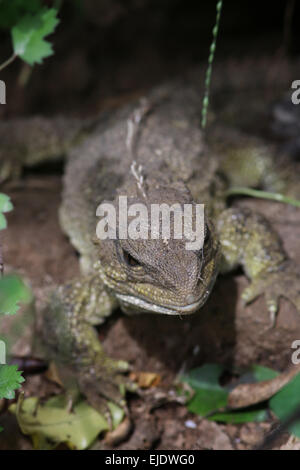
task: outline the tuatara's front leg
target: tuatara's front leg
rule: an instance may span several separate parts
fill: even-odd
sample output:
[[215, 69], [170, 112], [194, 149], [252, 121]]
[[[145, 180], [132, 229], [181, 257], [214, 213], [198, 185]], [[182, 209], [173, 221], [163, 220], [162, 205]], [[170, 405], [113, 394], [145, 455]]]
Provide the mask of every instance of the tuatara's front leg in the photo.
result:
[[273, 323], [278, 309], [278, 302], [280, 297], [284, 297], [291, 301], [300, 313], [300, 270], [287, 256], [282, 246], [281, 241], [266, 219], [261, 214], [255, 213], [247, 209], [228, 209], [223, 212], [218, 219], [217, 226], [222, 253], [221, 272], [226, 272], [233, 269], [238, 265], [242, 266], [251, 283], [243, 292], [242, 297], [245, 302], [249, 303], [261, 294], [265, 294], [267, 304]]
[[124, 361], [114, 360], [106, 356], [99, 341], [96, 330], [93, 325], [102, 323], [106, 317], [110, 314], [115, 306], [115, 300], [107, 294], [98, 276], [93, 275], [70, 283], [60, 288], [52, 294], [49, 304], [43, 313], [43, 340], [47, 350], [47, 355], [61, 368], [65, 367], [71, 371], [75, 378], [75, 382], [71, 387], [77, 386], [82, 393], [86, 396], [91, 405], [100, 411], [107, 413], [107, 401], [112, 401], [125, 409], [126, 405], [124, 397], [126, 389], [130, 387], [130, 383], [124, 374], [128, 369], [128, 364]]

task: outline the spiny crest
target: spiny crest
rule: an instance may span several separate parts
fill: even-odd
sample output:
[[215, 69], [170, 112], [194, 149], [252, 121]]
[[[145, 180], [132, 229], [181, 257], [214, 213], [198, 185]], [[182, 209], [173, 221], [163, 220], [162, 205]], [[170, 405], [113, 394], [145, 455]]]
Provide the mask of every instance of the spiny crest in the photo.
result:
[[137, 166], [137, 163], [134, 159], [131, 165], [130, 170], [132, 174], [136, 180], [137, 181], [137, 185], [144, 198], [146, 199], [146, 193], [143, 185], [144, 183], [144, 177], [142, 173], [142, 167], [141, 165]]

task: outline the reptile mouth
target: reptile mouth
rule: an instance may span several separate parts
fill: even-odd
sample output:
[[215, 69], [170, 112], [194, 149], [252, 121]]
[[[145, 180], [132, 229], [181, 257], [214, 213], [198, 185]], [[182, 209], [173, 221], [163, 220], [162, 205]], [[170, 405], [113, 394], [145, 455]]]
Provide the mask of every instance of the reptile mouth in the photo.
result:
[[116, 294], [116, 297], [123, 303], [127, 306], [137, 307], [138, 309], [145, 310], [149, 312], [165, 314], [170, 315], [185, 315], [192, 314], [202, 306], [206, 299], [202, 298], [195, 302], [184, 306], [168, 306], [168, 307], [157, 304], [154, 304], [136, 297], [128, 295], [120, 294]]

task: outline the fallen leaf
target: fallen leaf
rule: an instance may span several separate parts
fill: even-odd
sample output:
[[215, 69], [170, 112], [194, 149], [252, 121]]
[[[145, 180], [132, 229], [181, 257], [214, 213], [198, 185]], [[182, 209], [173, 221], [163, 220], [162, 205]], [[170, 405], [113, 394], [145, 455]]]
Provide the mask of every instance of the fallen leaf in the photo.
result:
[[227, 409], [227, 400], [229, 392], [226, 388], [220, 385], [219, 380], [224, 370], [223, 367], [217, 364], [206, 364], [201, 367], [195, 369], [183, 375], [180, 379], [193, 388], [195, 393], [189, 401], [187, 407], [190, 412], [195, 413], [210, 420], [229, 423], [242, 423], [252, 421], [262, 421], [266, 419], [267, 415], [265, 407], [257, 407], [257, 409], [249, 409], [237, 411], [232, 411]]
[[131, 428], [131, 424], [132, 424], [129, 418], [130, 417], [125, 417], [125, 418], [117, 427], [117, 428], [112, 431], [107, 432], [105, 439], [106, 444], [110, 445], [111, 446], [115, 446], [121, 442], [127, 437], [130, 432]]
[[[65, 443], [69, 448], [81, 450], [89, 447], [100, 433], [109, 429], [108, 423], [105, 417], [99, 413], [86, 402], [83, 400], [76, 404], [73, 411], [69, 412], [67, 408], [67, 402], [64, 395], [59, 395], [50, 399], [44, 404], [39, 404], [38, 397], [32, 397], [25, 399], [20, 395], [18, 403], [10, 405], [9, 410], [16, 415], [21, 431], [25, 434], [31, 436], [33, 442], [34, 448], [39, 450], [52, 449], [61, 443]], [[117, 427], [124, 417], [124, 411], [112, 403], [108, 403], [112, 415], [113, 427]]]
[[300, 372], [300, 365], [297, 365], [288, 371], [281, 374], [272, 379], [263, 381], [256, 383], [241, 384], [235, 387], [229, 394], [227, 405], [232, 409], [242, 408], [250, 406], [267, 400], [278, 392], [282, 388], [291, 381], [296, 374]]
[[159, 384], [161, 380], [161, 376], [158, 374], [150, 372], [132, 372], [130, 375], [130, 379], [135, 382], [137, 383], [140, 388], [148, 388], [157, 386]]

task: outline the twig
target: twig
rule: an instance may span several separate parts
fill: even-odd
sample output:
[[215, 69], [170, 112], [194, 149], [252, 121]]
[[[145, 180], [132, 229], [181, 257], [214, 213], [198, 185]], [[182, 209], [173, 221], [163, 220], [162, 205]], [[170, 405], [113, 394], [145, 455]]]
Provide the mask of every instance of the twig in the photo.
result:
[[17, 58], [17, 55], [16, 54], [12, 54], [12, 56], [8, 58], [5, 62], [0, 65], [0, 71], [1, 71], [11, 63]]
[[212, 68], [216, 46], [216, 43], [219, 26], [222, 7], [223, 1], [219, 0], [216, 6], [217, 15], [216, 13], [216, 21], [215, 25], [213, 29], [213, 39], [210, 48], [210, 52], [208, 60], [208, 66], [206, 72], [205, 83], [205, 87], [202, 108], [202, 119], [201, 124], [203, 129], [205, 128], [207, 120], [207, 114], [209, 103], [209, 89], [211, 80]]

